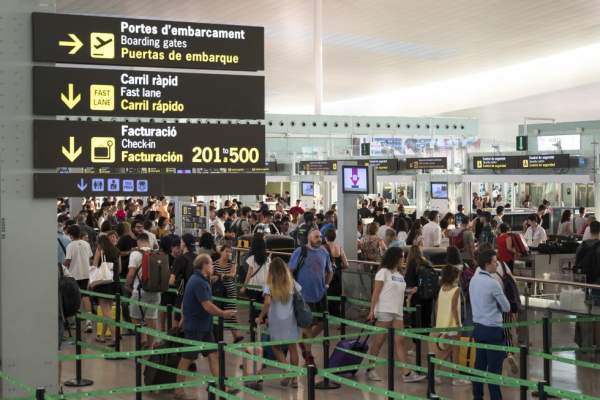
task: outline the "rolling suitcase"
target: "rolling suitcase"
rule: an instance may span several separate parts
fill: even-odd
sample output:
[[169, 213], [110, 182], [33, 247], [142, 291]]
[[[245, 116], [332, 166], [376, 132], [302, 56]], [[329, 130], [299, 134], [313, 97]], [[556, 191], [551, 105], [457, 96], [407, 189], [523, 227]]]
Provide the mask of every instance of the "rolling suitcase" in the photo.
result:
[[[345, 352], [341, 349], [345, 349], [367, 354], [368, 348], [367, 342], [369, 337], [367, 334], [362, 341], [360, 337], [339, 341], [329, 359], [329, 368], [335, 368], [353, 365], [358, 365], [362, 363], [363, 357]], [[359, 368], [346, 371], [339, 374], [350, 374], [355, 375]]]
[[[144, 384], [147, 385], [168, 384], [176, 382], [176, 374], [157, 369], [149, 366], [146, 366], [143, 373], [144, 377]], [[173, 353], [171, 354], [167, 354], [151, 355], [148, 361], [158, 364], [177, 369], [181, 357], [181, 353]], [[181, 346], [177, 343], [165, 341], [154, 349], [172, 348]], [[181, 336], [180, 332], [175, 330], [168, 333], [172, 336]]]
[[[476, 348], [464, 346], [460, 346], [459, 351], [458, 364], [466, 367], [473, 368], [475, 367], [476, 352]], [[474, 342], [474, 338], [466, 336], [461, 336], [458, 340], [465, 342]]]

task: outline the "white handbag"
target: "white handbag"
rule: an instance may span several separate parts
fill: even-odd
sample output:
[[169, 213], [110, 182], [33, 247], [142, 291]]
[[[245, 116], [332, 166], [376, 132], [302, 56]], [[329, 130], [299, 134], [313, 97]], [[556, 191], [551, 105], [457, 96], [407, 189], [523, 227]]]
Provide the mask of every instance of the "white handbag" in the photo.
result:
[[90, 288], [110, 283], [113, 283], [113, 273], [114, 263], [110, 262], [107, 262], [103, 252], [102, 254], [102, 261], [99, 267], [92, 267], [90, 273], [89, 284]]

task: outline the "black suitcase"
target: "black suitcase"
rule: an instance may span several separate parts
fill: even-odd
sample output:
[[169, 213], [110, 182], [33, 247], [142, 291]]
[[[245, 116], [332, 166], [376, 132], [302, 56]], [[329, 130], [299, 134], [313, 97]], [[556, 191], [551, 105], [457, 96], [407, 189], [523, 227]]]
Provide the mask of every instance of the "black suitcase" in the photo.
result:
[[[294, 239], [290, 236], [282, 235], [266, 235], [265, 238], [266, 243], [266, 247], [268, 251], [278, 252], [291, 254], [295, 248], [295, 243]], [[289, 256], [276, 255], [282, 258], [287, 262], [289, 260]]]
[[[145, 366], [144, 371], [144, 384], [147, 385], [168, 384], [176, 382], [176, 374], [157, 369], [149, 366]], [[151, 355], [148, 361], [158, 364], [173, 368], [177, 368], [181, 357], [180, 353]], [[180, 346], [178, 343], [172, 342], [165, 342], [160, 345], [155, 347], [155, 349], [159, 349], [172, 348]], [[178, 332], [174, 331], [169, 333], [170, 335], [179, 337], [182, 335]]]

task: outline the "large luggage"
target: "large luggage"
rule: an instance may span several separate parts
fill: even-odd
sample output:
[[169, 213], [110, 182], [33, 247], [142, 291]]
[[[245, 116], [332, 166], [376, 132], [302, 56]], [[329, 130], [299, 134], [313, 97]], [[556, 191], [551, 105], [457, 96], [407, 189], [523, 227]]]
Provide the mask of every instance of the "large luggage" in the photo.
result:
[[[335, 368], [362, 364], [363, 357], [345, 352], [343, 349], [366, 354], [368, 350], [367, 339], [368, 341], [368, 334], [362, 341], [360, 337], [339, 341], [329, 359], [329, 368]], [[359, 368], [343, 372], [342, 374], [350, 374], [355, 375]]]
[[[157, 369], [153, 367], [147, 366], [144, 369], [144, 384], [147, 385], [168, 384], [176, 382], [176, 374]], [[173, 353], [171, 354], [167, 354], [151, 355], [147, 361], [173, 368], [177, 368], [181, 357], [181, 353]], [[179, 344], [172, 342], [166, 341], [154, 348], [159, 349], [172, 348], [180, 346]], [[172, 331], [168, 333], [173, 336], [180, 336], [179, 332]]]
[[270, 234], [265, 236], [266, 248], [270, 251], [289, 253], [292, 253], [295, 247], [294, 239], [290, 236], [278, 234]]
[[[459, 351], [458, 364], [466, 367], [473, 368], [475, 367], [476, 353], [476, 348], [464, 346], [460, 346]], [[474, 339], [471, 337], [463, 336], [458, 339], [464, 342], [474, 342]]]
[[512, 232], [510, 235], [512, 240], [513, 246], [518, 253], [522, 255], [525, 255], [529, 253], [529, 248], [523, 235], [517, 232]]

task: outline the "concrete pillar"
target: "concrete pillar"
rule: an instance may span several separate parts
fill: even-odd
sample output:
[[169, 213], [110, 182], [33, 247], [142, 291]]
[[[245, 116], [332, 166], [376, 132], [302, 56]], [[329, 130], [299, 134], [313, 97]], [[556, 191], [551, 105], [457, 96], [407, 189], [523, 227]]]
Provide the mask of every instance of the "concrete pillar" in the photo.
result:
[[356, 227], [357, 223], [357, 205], [358, 195], [354, 194], [343, 193], [343, 165], [355, 165], [355, 163], [349, 162], [350, 163], [338, 162], [337, 174], [338, 178], [337, 182], [337, 199], [338, 219], [339, 223], [337, 232], [338, 240], [345, 252], [348, 259], [357, 259], [357, 231]]

